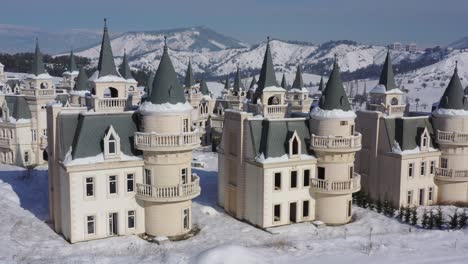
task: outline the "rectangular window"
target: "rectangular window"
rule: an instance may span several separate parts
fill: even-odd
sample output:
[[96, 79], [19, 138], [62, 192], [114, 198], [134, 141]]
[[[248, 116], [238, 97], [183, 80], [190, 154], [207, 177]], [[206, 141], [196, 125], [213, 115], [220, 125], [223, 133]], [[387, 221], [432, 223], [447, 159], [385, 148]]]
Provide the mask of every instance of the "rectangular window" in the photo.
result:
[[348, 125], [348, 121], [340, 121], [340, 125], [343, 126], [344, 126]]
[[187, 119], [183, 119], [183, 132], [189, 132], [189, 120]]
[[182, 184], [187, 184], [188, 180], [187, 182], [187, 168], [183, 168], [181, 171], [181, 176]]
[[31, 131], [32, 135], [32, 141], [35, 142], [37, 141], [37, 130], [36, 129], [32, 129]]
[[429, 187], [428, 192], [428, 201], [432, 201], [433, 199], [433, 187]]
[[414, 177], [414, 163], [410, 163], [408, 167], [408, 177]]
[[278, 172], [274, 174], [274, 189], [276, 190], [280, 190], [281, 188], [281, 174], [282, 173]]
[[448, 168], [448, 162], [447, 158], [441, 158], [441, 168], [446, 169]]
[[325, 168], [323, 167], [319, 167], [317, 168], [318, 170], [317, 178], [320, 180], [325, 180]]
[[303, 173], [303, 186], [306, 187], [310, 185], [310, 170], [308, 169], [306, 170], [304, 170]]
[[110, 139], [108, 143], [109, 154], [113, 154], [117, 153], [115, 151], [115, 141], [113, 140], [111, 141]]
[[95, 216], [87, 216], [87, 234], [90, 235], [95, 234]]
[[109, 176], [109, 194], [116, 194], [117, 192], [117, 176]]
[[43, 136], [47, 136], [47, 129], [43, 129]]
[[29, 163], [29, 152], [27, 151], [25, 152], [24, 153], [24, 161], [25, 163]]
[[183, 223], [184, 229], [190, 229], [190, 220], [189, 209], [184, 209], [183, 214]]
[[149, 185], [153, 184], [152, 183], [151, 178], [151, 170], [147, 169], [145, 169], [145, 176], [144, 180], [145, 180], [144, 184]]
[[127, 192], [134, 192], [134, 187], [135, 183], [134, 174], [127, 174]]
[[280, 221], [281, 217], [281, 205], [279, 204], [275, 205], [274, 206], [274, 222]]
[[135, 212], [134, 210], [130, 210], [129, 212], [128, 210], [128, 228], [132, 229], [135, 228]]
[[297, 188], [297, 171], [291, 171], [291, 175], [290, 188]]
[[421, 161], [420, 174], [421, 176], [425, 176], [426, 174], [426, 163], [424, 160], [422, 163]]
[[352, 202], [350, 199], [348, 202], [348, 209], [347, 207], [348, 211], [347, 209], [348, 213], [348, 217], [351, 217], [352, 213]]
[[407, 194], [407, 205], [411, 205], [413, 201], [413, 191], [408, 191]]
[[349, 169], [349, 178], [352, 179], [354, 175], [354, 168], [352, 165]]
[[87, 197], [91, 197], [94, 196], [94, 178], [91, 177], [87, 177], [85, 180], [86, 184], [86, 195]]
[[309, 201], [303, 201], [303, 217], [305, 218], [309, 217]]

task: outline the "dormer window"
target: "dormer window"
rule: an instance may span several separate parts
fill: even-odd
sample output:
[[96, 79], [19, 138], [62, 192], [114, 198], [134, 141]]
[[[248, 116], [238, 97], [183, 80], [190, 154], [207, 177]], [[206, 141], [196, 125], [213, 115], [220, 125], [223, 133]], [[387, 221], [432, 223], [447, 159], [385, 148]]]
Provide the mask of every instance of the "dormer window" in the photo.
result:
[[289, 154], [290, 158], [299, 155], [301, 152], [301, 142], [298, 135], [296, 131], [295, 131], [291, 137], [289, 141]]
[[430, 139], [429, 134], [427, 129], [426, 127], [421, 135], [420, 148], [422, 150], [428, 151], [430, 147]]
[[120, 139], [119, 137], [112, 126], [110, 126], [107, 133], [104, 138], [104, 158], [107, 159], [112, 159], [119, 158], [120, 156]]

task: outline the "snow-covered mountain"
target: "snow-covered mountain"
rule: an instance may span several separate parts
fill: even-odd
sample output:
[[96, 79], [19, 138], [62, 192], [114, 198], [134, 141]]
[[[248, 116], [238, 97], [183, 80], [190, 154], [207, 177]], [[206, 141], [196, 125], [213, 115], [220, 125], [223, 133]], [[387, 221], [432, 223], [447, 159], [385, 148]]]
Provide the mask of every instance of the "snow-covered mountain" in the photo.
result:
[[464, 49], [468, 48], [468, 36], [466, 36], [450, 44], [449, 43], [449, 47], [456, 49]]

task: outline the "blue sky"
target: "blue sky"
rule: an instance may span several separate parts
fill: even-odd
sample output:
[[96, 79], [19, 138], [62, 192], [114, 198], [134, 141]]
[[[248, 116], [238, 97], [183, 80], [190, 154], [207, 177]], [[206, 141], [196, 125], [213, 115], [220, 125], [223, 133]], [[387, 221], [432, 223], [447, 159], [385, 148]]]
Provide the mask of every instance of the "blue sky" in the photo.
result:
[[0, 24], [12, 24], [38, 27], [47, 30], [57, 31], [75, 28], [97, 29], [102, 27], [102, 17], [108, 17], [111, 30], [120, 32], [134, 30], [155, 30], [204, 25], [229, 36], [252, 43], [264, 40], [267, 34], [275, 38], [316, 42], [340, 39], [349, 39], [361, 42], [381, 44], [395, 41], [416, 42], [421, 45], [446, 44], [468, 34], [468, 0], [462, 0], [322, 0], [239, 0], [226, 1], [216, 0], [193, 0], [189, 1], [175, 0], [160, 1], [156, 0], [83, 0], [63, 1], [55, 0], [7, 0], [2, 2], [2, 14], [0, 18]]

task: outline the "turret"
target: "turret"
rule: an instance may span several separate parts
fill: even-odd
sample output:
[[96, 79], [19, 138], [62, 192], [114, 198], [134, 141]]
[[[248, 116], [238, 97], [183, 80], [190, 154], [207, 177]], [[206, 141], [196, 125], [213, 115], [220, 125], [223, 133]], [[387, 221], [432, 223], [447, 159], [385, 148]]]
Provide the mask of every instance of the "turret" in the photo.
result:
[[396, 87], [392, 66], [391, 60], [390, 51], [388, 50], [379, 81], [378, 85], [370, 91], [370, 102], [368, 105], [368, 110], [379, 111], [391, 116], [403, 116], [405, 112], [406, 106], [403, 102], [403, 93], [400, 89]]
[[188, 65], [186, 72], [184, 84], [186, 88], [189, 88], [195, 85], [195, 81], [192, 68], [191, 61], [190, 59]]
[[43, 56], [41, 52], [39, 46], [39, 42], [37, 38], [36, 40], [35, 51], [31, 67], [30, 74], [24, 81], [25, 88], [21, 92], [27, 96], [55, 97], [55, 89], [53, 81], [51, 76], [47, 72], [43, 60]]
[[290, 108], [290, 112], [308, 112], [310, 109], [313, 100], [309, 98], [309, 90], [304, 88], [304, 85], [302, 75], [302, 66], [299, 64], [297, 67], [295, 79], [292, 86], [288, 91], [288, 96]]

